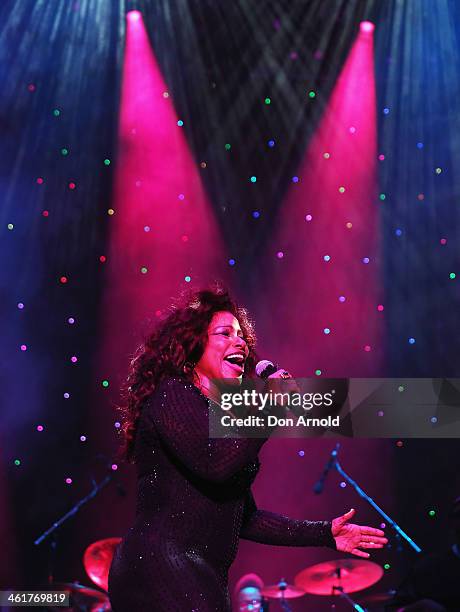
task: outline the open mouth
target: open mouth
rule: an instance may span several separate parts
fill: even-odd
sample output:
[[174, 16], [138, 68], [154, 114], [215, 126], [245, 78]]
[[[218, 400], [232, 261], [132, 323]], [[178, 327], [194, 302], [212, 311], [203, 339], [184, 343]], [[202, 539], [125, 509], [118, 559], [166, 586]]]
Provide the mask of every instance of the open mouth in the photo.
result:
[[239, 376], [243, 374], [244, 370], [245, 356], [240, 353], [233, 353], [224, 357], [224, 360], [229, 367]]

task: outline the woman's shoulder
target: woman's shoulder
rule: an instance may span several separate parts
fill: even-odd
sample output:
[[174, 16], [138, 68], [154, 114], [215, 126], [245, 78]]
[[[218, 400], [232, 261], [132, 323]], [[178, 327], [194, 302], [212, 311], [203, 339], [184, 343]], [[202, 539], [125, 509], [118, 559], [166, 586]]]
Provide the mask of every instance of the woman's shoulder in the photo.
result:
[[155, 404], [159, 402], [163, 403], [165, 401], [169, 403], [172, 401], [176, 402], [197, 400], [206, 401], [205, 397], [197, 387], [193, 383], [186, 379], [179, 376], [170, 376], [162, 379], [156, 386], [151, 395], [146, 398], [146, 403]]

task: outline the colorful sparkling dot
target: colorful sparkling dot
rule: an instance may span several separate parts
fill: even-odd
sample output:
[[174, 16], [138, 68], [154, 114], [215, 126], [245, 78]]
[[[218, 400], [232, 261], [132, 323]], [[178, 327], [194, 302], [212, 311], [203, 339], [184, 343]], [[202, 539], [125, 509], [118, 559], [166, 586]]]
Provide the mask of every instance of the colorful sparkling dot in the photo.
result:
[[228, 260], [228, 262], [230, 266], [234, 266], [236, 262], [235, 261], [235, 260], [231, 258], [231, 259]]
[[162, 94], [164, 98], [168, 98], [169, 97], [169, 93], [166, 91], [164, 92], [162, 93], [164, 94]]
[[18, 459], [15, 459], [14, 461], [14, 465], [19, 466], [21, 463], [22, 462]]
[[78, 359], [76, 356], [72, 356], [71, 358], [71, 362], [73, 363], [77, 363]]
[[112, 464], [111, 467], [112, 470], [115, 471], [118, 469], [118, 465], [116, 464]]
[[270, 105], [271, 104], [271, 100], [268, 96], [264, 101], [266, 105]]
[[370, 260], [368, 257], [364, 257], [362, 260], [363, 263], [365, 264], [369, 264]]
[[185, 194], [181, 193], [178, 195], [178, 199], [182, 201], [185, 199]]
[[61, 154], [64, 156], [68, 155], [69, 151], [67, 148], [61, 148]]
[[252, 216], [256, 219], [260, 217], [260, 212], [258, 211], [253, 211]]
[[146, 274], [148, 272], [148, 268], [146, 267], [141, 267], [140, 271], [141, 271], [142, 274]]
[[403, 447], [403, 442], [402, 440], [398, 440], [396, 443], [396, 446], [399, 448]]
[[352, 125], [349, 129], [349, 131], [352, 135], [353, 134], [356, 132], [356, 128], [353, 126]]
[[109, 208], [107, 212], [109, 216], [113, 216], [115, 213], [114, 209], [110, 208]]
[[231, 150], [231, 145], [230, 143], [226, 143], [225, 145], [225, 149], [228, 151]]
[[74, 324], [75, 323], [75, 319], [73, 317], [69, 317], [68, 319], [68, 323], [70, 324]]
[[184, 123], [182, 120], [178, 120], [177, 123], [178, 126], [181, 127], [185, 124]]
[[442, 170], [442, 168], [438, 167], [435, 169], [435, 173], [438, 175], [441, 174]]
[[386, 199], [386, 195], [385, 193], [381, 193], [379, 196], [379, 198], [382, 202], [383, 201]]
[[322, 373], [323, 372], [319, 369], [317, 369], [316, 371], [315, 369], [315, 374], [316, 376], [320, 376]]
[[282, 259], [284, 257], [284, 253], [282, 251], [278, 251], [277, 254], [277, 258]]
[[116, 421], [114, 424], [114, 427], [118, 429], [122, 426], [121, 425], [120, 422]]
[[331, 258], [329, 255], [325, 255], [324, 254], [323, 259], [325, 262], [329, 262]]
[[447, 244], [447, 239], [445, 238], [441, 238], [440, 240], [440, 244], [443, 245]]
[[303, 450], [299, 450], [298, 453], [299, 456], [302, 457], [306, 454], [305, 453]]
[[390, 113], [390, 109], [387, 107], [386, 106], [383, 110], [383, 114], [388, 115]]
[[27, 87], [30, 92], [34, 92], [36, 88], [36, 86], [34, 84], [30, 83]]
[[68, 478], [65, 479], [66, 484], [72, 484], [72, 479], [68, 477]]
[[292, 178], [292, 182], [296, 183], [299, 182], [299, 177], [297, 176], [293, 176]]
[[60, 110], [58, 109], [54, 109], [53, 111], [53, 115], [56, 117], [60, 116]]
[[312, 219], [313, 218], [311, 214], [307, 214], [305, 217], [305, 220], [308, 222], [310, 222]]
[[42, 213], [42, 214], [44, 217], [48, 217], [49, 215], [49, 211], [45, 210]]
[[345, 191], [345, 187], [341, 186], [338, 189], [338, 190], [340, 193], [344, 193]]
[[105, 379], [105, 380], [102, 381], [102, 385], [105, 389], [106, 388], [109, 386], [109, 381]]
[[381, 528], [379, 529], [384, 529], [386, 528], [386, 524], [382, 522], [379, 526]]
[[395, 231], [395, 235], [399, 237], [400, 236], [401, 236], [403, 232], [402, 231], [400, 228], [397, 228]]
[[391, 567], [392, 566], [388, 563], [385, 563], [383, 567], [384, 567], [385, 570], [389, 570]]
[[181, 235], [183, 236], [181, 238], [182, 242], [186, 243], [184, 242], [188, 242], [189, 239], [187, 235]]
[[255, 176], [251, 176], [250, 179], [251, 182], [254, 183], [257, 181], [257, 177]]
[[312, 99], [316, 97], [316, 95], [315, 91], [312, 90], [308, 92], [308, 96]]
[[417, 148], [420, 149], [422, 149], [424, 146], [423, 142], [418, 142], [417, 144]]
[[70, 182], [68, 185], [68, 186], [70, 190], [74, 190], [76, 188], [76, 184], [74, 182]]
[[384, 161], [385, 159], [385, 155], [381, 154], [378, 157], [378, 158], [380, 161]]
[[60, 277], [60, 281], [63, 285], [64, 284], [68, 282], [68, 278], [64, 276]]
[[381, 304], [380, 303], [377, 307], [377, 309], [379, 312], [383, 312], [384, 310], [384, 306]]
[[14, 229], [14, 225], [10, 223], [7, 225], [8, 230], [12, 230]]
[[208, 167], [207, 166], [206, 162], [201, 162], [200, 165], [200, 167], [204, 169], [204, 168]]
[[438, 420], [436, 416], [432, 416], [434, 417], [431, 417], [430, 421], [432, 422], [430, 423], [436, 424]]
[[36, 180], [37, 184], [42, 184], [44, 183], [44, 179], [42, 177], [38, 177]]
[[324, 328], [323, 331], [325, 335], [329, 335], [331, 331], [330, 328]]
[[342, 303], [346, 301], [346, 297], [344, 296], [339, 296], [338, 300]]
[[273, 140], [269, 140], [268, 143], [267, 143], [270, 148], [273, 148], [275, 145], [275, 141]]
[[327, 152], [326, 151], [323, 155], [323, 156], [325, 159], [329, 159], [330, 158], [330, 154]]
[[402, 385], [400, 385], [399, 387], [398, 385], [398, 390], [399, 392], [403, 392], [405, 389], [406, 388]]
[[85, 442], [87, 439], [85, 435], [81, 435], [80, 437], [80, 441], [83, 442]]
[[24, 308], [24, 304], [21, 302], [20, 301], [17, 305], [18, 309], [22, 309]]
[[346, 488], [347, 484], [345, 481], [341, 481], [340, 483], [340, 487], [342, 488]]
[[426, 196], [422, 193], [420, 193], [417, 195], [417, 199], [420, 201], [423, 201], [425, 197]]
[[408, 343], [412, 345], [415, 344], [416, 341], [415, 338], [411, 337], [408, 339]]
[[111, 160], [109, 158], [105, 158], [103, 163], [105, 164], [103, 165], [109, 166], [111, 164]]
[[346, 228], [349, 229], [350, 229], [354, 226], [353, 225], [351, 222], [347, 222], [346, 224]]
[[453, 280], [454, 279], [456, 278], [456, 273], [452, 272], [449, 274], [449, 278]]
[[364, 351], [366, 352], [370, 352], [371, 350], [371, 346], [369, 345], [365, 345], [364, 347]]
[[66, 391], [63, 395], [63, 396], [65, 399], [69, 399], [70, 398], [70, 394], [67, 392]]
[[44, 429], [45, 428], [41, 425], [38, 425], [36, 428], [38, 432], [42, 432]]
[[184, 282], [189, 282], [191, 281], [191, 277], [187, 275], [188, 276], [185, 276], [184, 280], [186, 281]]
[[23, 344], [20, 346], [20, 350], [22, 351], [26, 351], [27, 349], [27, 345]]
[[106, 256], [102, 255], [99, 257], [99, 261], [102, 263], [105, 263], [106, 261]]

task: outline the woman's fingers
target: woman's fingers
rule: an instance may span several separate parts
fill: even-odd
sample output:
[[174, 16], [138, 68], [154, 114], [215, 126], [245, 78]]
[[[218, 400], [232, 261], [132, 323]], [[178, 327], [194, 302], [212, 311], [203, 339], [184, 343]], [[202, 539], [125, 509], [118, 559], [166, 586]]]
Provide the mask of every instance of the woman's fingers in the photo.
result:
[[366, 542], [364, 541], [359, 544], [360, 549], [361, 548], [383, 548], [384, 544], [385, 543], [373, 542]]
[[361, 531], [362, 535], [379, 536], [383, 538], [385, 534], [382, 530], [366, 526], [360, 526]]
[[387, 538], [378, 536], [362, 535], [361, 538], [362, 542], [373, 542], [378, 543], [383, 545], [389, 542]]
[[358, 548], [354, 548], [351, 552], [353, 555], [364, 558], [369, 558], [370, 556], [370, 554], [359, 550]]

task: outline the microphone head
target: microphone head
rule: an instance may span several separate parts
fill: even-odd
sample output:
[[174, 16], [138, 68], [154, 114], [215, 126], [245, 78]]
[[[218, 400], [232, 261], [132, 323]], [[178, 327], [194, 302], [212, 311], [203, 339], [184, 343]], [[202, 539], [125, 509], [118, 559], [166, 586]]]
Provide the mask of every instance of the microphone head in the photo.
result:
[[255, 369], [256, 375], [261, 378], [265, 379], [266, 378], [277, 371], [276, 366], [271, 361], [267, 360], [262, 360], [257, 363]]

